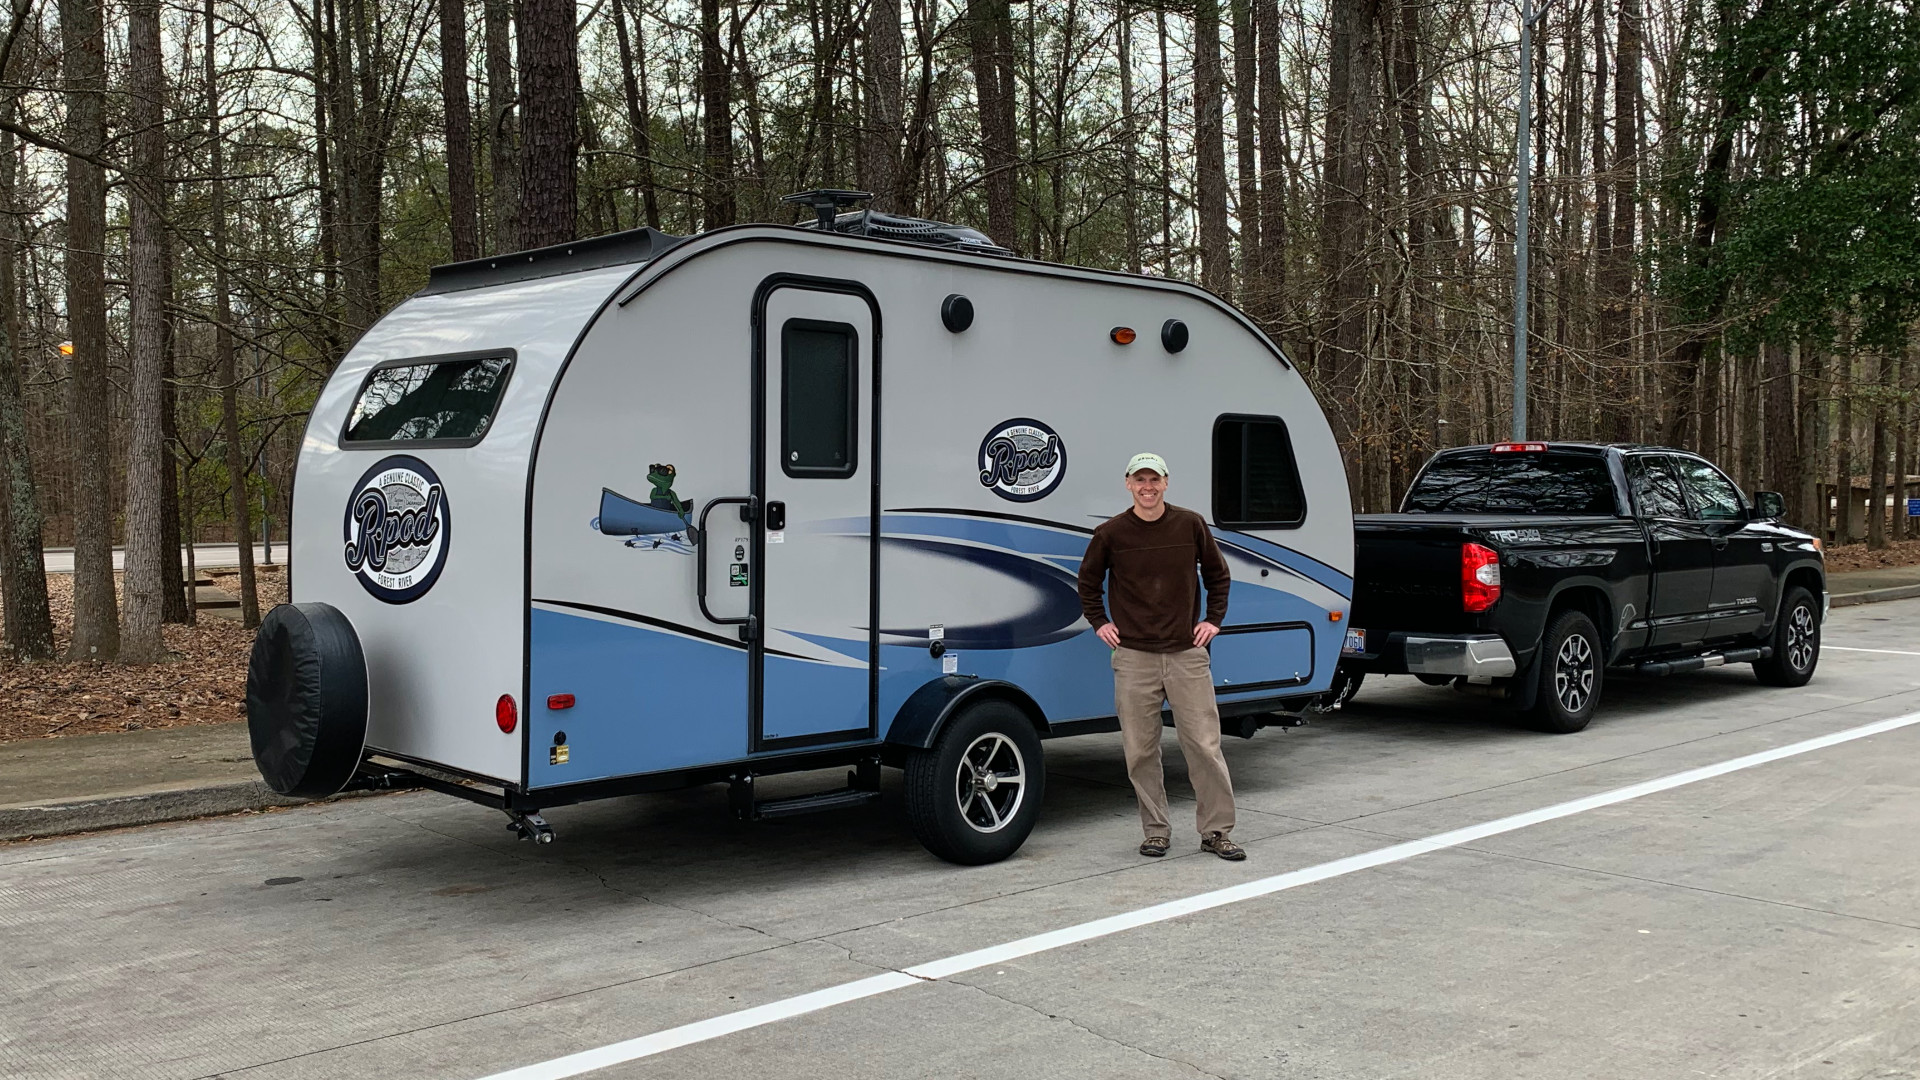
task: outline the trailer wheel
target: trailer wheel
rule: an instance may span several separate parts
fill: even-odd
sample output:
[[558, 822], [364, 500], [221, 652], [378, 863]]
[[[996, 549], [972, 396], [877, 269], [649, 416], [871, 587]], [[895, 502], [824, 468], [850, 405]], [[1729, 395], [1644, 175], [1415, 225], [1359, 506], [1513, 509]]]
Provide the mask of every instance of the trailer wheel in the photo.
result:
[[1587, 726], [1600, 699], [1605, 665], [1598, 632], [1589, 616], [1577, 610], [1565, 610], [1554, 619], [1543, 638], [1535, 662], [1535, 677], [1539, 679], [1536, 700], [1528, 718], [1536, 729], [1557, 735], [1578, 732]]
[[1000, 861], [1018, 850], [1037, 821], [1044, 793], [1045, 778], [1040, 741], [1027, 714], [1010, 703], [991, 699], [968, 707], [946, 724], [931, 748], [915, 751], [905, 765], [906, 810], [912, 831], [928, 850], [942, 859], [966, 866]]
[[1770, 658], [1753, 663], [1757, 680], [1765, 685], [1783, 687], [1803, 686], [1811, 679], [1819, 659], [1821, 626], [1818, 605], [1812, 594], [1804, 588], [1797, 586], [1787, 591], [1769, 641], [1772, 651]]
[[246, 704], [252, 752], [263, 779], [278, 794], [318, 799], [338, 792], [349, 782], [363, 754], [367, 721], [367, 683], [364, 656], [350, 621], [340, 611], [324, 603], [282, 604], [269, 611], [258, 632], [249, 661]]

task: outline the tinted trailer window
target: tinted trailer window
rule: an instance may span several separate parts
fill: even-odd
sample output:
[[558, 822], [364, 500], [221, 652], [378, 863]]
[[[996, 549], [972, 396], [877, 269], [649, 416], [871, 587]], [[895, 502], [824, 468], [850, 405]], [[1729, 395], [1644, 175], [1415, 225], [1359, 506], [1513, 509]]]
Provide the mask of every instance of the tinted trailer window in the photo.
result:
[[1613, 515], [1618, 513], [1614, 486], [1605, 459], [1598, 456], [1484, 452], [1457, 455], [1434, 460], [1408, 493], [1404, 512]]
[[488, 429], [510, 375], [513, 359], [509, 354], [478, 357], [463, 356], [387, 363], [370, 372], [352, 408], [341, 443], [351, 446], [374, 446], [398, 444], [413, 446], [468, 446], [478, 442]]

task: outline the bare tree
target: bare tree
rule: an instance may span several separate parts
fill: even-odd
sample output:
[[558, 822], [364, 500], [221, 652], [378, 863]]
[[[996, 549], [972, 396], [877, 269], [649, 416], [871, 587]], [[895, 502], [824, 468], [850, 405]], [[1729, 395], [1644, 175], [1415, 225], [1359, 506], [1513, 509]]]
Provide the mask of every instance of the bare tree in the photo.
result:
[[867, 78], [864, 150], [866, 181], [875, 195], [874, 208], [894, 212], [911, 203], [911, 197], [903, 191], [905, 177], [899, 163], [905, 136], [902, 64], [904, 47], [902, 38], [900, 0], [872, 0], [868, 16], [866, 70]]
[[160, 630], [163, 617], [164, 561], [178, 540], [166, 534], [163, 507], [163, 475], [170, 464], [164, 434], [167, 280], [162, 202], [165, 179], [164, 77], [159, 0], [130, 0], [128, 11], [129, 109], [133, 151], [129, 179], [129, 341], [132, 375], [129, 391], [131, 420], [127, 450], [127, 531], [121, 659], [130, 662], [155, 662], [167, 654]]
[[228, 276], [228, 225], [219, 68], [216, 55], [217, 27], [215, 0], [205, 0], [203, 55], [208, 148], [211, 247], [214, 266], [214, 342], [216, 377], [221, 393], [221, 427], [225, 444], [224, 458], [230, 486], [230, 503], [240, 574], [242, 620], [245, 627], [259, 626], [261, 618], [253, 559], [250, 510], [247, 488], [248, 458], [242, 446], [239, 420], [237, 364], [233, 334], [233, 317]]
[[1007, 0], [966, 0], [971, 65], [976, 91], [988, 212], [988, 232], [998, 244], [1018, 248], [1015, 215], [1015, 202], [1017, 157], [1016, 94], [1013, 65], [1012, 17]]
[[16, 660], [48, 660], [55, 652], [48, 600], [42, 543], [42, 523], [39, 500], [34, 487], [32, 452], [29, 442], [19, 374], [18, 262], [19, 240], [15, 141], [11, 129], [16, 117], [17, 90], [10, 84], [0, 88], [0, 528], [0, 600], [5, 642]]
[[616, 30], [623, 90], [633, 151], [635, 156], [645, 225], [658, 229], [661, 222], [654, 168], [649, 95], [645, 84], [647, 59], [644, 20], [638, 18], [630, 41], [623, 0], [612, 0], [612, 14]]
[[468, 61], [465, 0], [440, 0], [441, 79], [447, 161], [448, 193], [452, 258], [458, 262], [478, 257], [477, 199], [473, 167], [472, 124], [467, 82]]
[[520, 174], [521, 204], [520, 243], [527, 248], [563, 243], [576, 237], [578, 115], [579, 80], [573, 3], [569, 0], [521, 0], [518, 13], [519, 75], [522, 92]]
[[512, 0], [483, 0], [487, 81], [488, 138], [490, 165], [490, 185], [491, 252], [511, 251], [521, 246], [519, 234], [518, 129], [515, 110], [517, 103], [511, 42]]
[[102, 0], [62, 0], [59, 4], [67, 118], [67, 218], [66, 279], [68, 329], [71, 346], [69, 406], [74, 457], [74, 625], [68, 655], [71, 659], [111, 661], [119, 655], [119, 632], [112, 560], [113, 525], [110, 507], [108, 340], [104, 285], [105, 179], [101, 164], [106, 135], [104, 104], [106, 81]]

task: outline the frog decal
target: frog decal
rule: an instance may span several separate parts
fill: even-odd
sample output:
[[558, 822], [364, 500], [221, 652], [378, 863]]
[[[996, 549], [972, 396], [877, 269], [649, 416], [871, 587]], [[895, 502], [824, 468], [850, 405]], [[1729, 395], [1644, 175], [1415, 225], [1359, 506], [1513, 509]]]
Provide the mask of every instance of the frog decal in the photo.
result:
[[647, 479], [652, 486], [647, 502], [639, 502], [603, 486], [598, 516], [591, 521], [590, 527], [606, 535], [626, 538], [626, 547], [652, 550], [664, 548], [690, 554], [699, 538], [692, 522], [694, 502], [682, 498], [672, 490], [678, 474], [674, 464], [649, 464]]

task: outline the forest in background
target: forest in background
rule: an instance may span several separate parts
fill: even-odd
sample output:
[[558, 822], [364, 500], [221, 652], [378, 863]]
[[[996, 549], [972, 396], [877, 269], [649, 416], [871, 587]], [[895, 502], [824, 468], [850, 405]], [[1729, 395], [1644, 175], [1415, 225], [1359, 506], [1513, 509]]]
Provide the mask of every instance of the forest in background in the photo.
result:
[[[188, 618], [174, 543], [283, 535], [293, 460], [308, 408], [338, 358], [435, 264], [648, 225], [681, 234], [747, 221], [797, 221], [782, 194], [831, 185], [874, 191], [876, 208], [975, 226], [1022, 256], [1195, 280], [1246, 309], [1308, 374], [1345, 448], [1357, 509], [1388, 510], [1432, 449], [1507, 437], [1510, 421], [1519, 11], [1488, 0], [663, 0], [8, 0], [0, 63], [0, 564], [7, 645], [18, 658], [50, 654], [40, 547], [75, 546], [73, 658], [154, 658], [161, 622]], [[1529, 274], [1530, 436], [1667, 443], [1706, 452], [1747, 488], [1782, 490], [1792, 519], [1843, 543], [1910, 535], [1906, 517], [1879, 512], [1915, 469], [1915, 321], [1920, 318], [1920, 21], [1909, 0], [1551, 0], [1534, 28]], [[125, 595], [115, 599], [110, 547], [127, 545]], [[250, 565], [240, 575], [248, 624], [259, 618]]]

